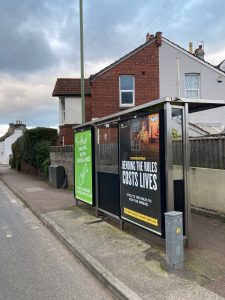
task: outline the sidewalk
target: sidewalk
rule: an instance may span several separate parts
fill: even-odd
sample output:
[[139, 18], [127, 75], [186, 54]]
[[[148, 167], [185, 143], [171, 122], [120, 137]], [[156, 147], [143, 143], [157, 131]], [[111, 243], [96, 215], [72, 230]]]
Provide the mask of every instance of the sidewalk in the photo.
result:
[[73, 198], [73, 193], [69, 191], [53, 189], [49, 184], [29, 175], [17, 172], [6, 166], [0, 165], [0, 179], [19, 196], [54, 234], [104, 283], [120, 297], [126, 299], [225, 299], [225, 223], [193, 214], [192, 222], [193, 234], [193, 245], [191, 249], [185, 250], [185, 266], [184, 270], [172, 273], [166, 271], [165, 255], [163, 240], [133, 225], [126, 223], [123, 231], [119, 230], [118, 225], [109, 219], [105, 221], [95, 218], [93, 208], [81, 203], [77, 207]]

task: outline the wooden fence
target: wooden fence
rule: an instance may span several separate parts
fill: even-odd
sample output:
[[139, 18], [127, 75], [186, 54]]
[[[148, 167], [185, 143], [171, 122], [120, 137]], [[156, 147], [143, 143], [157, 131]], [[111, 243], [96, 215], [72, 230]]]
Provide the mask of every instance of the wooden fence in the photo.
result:
[[[191, 138], [189, 142], [190, 156], [190, 165], [193, 167], [211, 168], [216, 169], [225, 169], [225, 137], [205, 137], [201, 138]], [[182, 161], [182, 149], [180, 140], [173, 140], [173, 156], [174, 158], [173, 163], [179, 165]]]
[[[204, 137], [200, 138], [190, 138], [189, 144], [190, 150], [190, 165], [193, 167], [197, 167], [219, 169], [225, 169], [225, 137]], [[98, 147], [98, 159], [99, 164], [105, 167], [106, 166], [115, 168], [118, 164], [118, 144], [99, 144]], [[173, 164], [178, 165], [182, 164], [182, 144], [180, 140], [173, 140]], [[66, 146], [64, 147], [51, 147], [50, 152], [73, 152], [73, 146]]]

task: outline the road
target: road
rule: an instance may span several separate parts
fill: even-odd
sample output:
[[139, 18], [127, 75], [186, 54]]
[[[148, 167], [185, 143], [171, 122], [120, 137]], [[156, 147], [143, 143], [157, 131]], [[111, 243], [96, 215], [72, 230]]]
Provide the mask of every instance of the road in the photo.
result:
[[102, 300], [115, 299], [109, 291], [76, 259], [61, 244], [41, 223], [5, 185], [0, 180], [0, 299], [3, 300], [33, 300], [58, 299], [62, 300], [79, 299], [97, 299]]

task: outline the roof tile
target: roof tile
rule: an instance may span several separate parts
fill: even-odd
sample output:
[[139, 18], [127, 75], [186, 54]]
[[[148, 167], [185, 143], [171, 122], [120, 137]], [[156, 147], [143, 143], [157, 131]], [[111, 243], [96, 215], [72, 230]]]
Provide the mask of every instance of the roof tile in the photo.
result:
[[[57, 78], [57, 79], [52, 95], [53, 97], [58, 96], [80, 96], [81, 94], [81, 80], [78, 78]], [[85, 95], [91, 95], [91, 88], [89, 79], [84, 79], [85, 91]]]

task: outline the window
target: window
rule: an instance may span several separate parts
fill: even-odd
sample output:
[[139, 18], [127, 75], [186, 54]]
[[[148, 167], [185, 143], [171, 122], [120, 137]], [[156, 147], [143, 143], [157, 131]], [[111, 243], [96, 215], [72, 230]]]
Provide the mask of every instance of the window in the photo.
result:
[[123, 107], [133, 106], [135, 105], [134, 94], [134, 76], [130, 75], [121, 75], [119, 78], [120, 96], [120, 106]]
[[62, 122], [65, 122], [65, 116], [66, 118], [65, 113], [65, 99], [62, 99], [61, 102], [61, 106], [62, 118]]
[[195, 99], [200, 98], [200, 75], [198, 74], [185, 74], [185, 97], [188, 98]]

